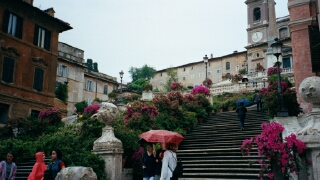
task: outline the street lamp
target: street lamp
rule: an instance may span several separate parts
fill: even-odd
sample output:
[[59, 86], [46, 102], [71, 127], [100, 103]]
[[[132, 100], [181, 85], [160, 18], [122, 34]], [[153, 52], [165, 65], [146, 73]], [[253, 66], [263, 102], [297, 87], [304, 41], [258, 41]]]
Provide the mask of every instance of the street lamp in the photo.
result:
[[278, 38], [274, 38], [275, 42], [272, 44], [271, 44], [273, 55], [277, 57], [277, 66], [278, 84], [278, 90], [280, 101], [280, 110], [278, 110], [277, 115], [277, 117], [288, 117], [288, 112], [284, 107], [283, 97], [282, 92], [281, 78], [280, 73], [280, 66], [279, 57], [282, 53], [282, 49], [283, 43], [278, 41]]
[[124, 102], [123, 101], [122, 96], [122, 80], [124, 72], [121, 70], [121, 72], [119, 72], [121, 80], [120, 89], [120, 103]]
[[208, 85], [207, 74], [207, 68], [208, 58], [206, 54], [204, 58], [203, 56], [203, 60], [205, 64], [206, 72], [206, 85], [205, 85], [208, 89]]

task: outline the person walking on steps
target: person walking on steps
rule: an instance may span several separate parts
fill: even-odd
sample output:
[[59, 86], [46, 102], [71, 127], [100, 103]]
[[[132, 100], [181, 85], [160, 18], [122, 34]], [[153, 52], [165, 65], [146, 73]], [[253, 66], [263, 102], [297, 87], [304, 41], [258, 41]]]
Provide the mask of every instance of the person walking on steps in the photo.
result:
[[246, 115], [247, 111], [246, 107], [245, 107], [243, 102], [241, 102], [240, 105], [241, 106], [237, 108], [236, 111], [240, 120], [240, 126], [241, 130], [244, 130], [244, 122]]
[[261, 109], [262, 111], [262, 105], [259, 92], [257, 92], [254, 96], [254, 101], [257, 105], [257, 111], [258, 113]]

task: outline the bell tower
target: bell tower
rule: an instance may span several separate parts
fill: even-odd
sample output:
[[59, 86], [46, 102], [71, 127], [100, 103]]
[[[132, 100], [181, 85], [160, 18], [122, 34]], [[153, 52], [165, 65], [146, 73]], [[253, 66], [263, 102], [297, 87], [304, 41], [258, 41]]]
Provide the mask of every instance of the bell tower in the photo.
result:
[[[247, 29], [247, 39], [248, 43], [246, 47], [247, 51], [248, 67], [248, 71], [253, 73], [262, 71], [268, 67], [268, 63], [266, 59], [266, 54], [268, 47], [268, 43], [270, 36], [276, 36], [276, 21], [274, 4], [274, 0], [246, 0], [245, 2], [247, 6], [247, 18], [248, 22]], [[269, 31], [271, 27], [272, 31]]]

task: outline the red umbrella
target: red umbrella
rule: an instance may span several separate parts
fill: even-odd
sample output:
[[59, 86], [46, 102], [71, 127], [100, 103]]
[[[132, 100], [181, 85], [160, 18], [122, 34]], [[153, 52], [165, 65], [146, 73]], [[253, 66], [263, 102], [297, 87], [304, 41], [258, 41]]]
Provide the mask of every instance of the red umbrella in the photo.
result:
[[165, 130], [152, 130], [145, 132], [140, 135], [140, 137], [144, 139], [148, 142], [161, 142], [170, 143], [179, 144], [184, 138], [183, 136], [178, 133], [173, 132]]

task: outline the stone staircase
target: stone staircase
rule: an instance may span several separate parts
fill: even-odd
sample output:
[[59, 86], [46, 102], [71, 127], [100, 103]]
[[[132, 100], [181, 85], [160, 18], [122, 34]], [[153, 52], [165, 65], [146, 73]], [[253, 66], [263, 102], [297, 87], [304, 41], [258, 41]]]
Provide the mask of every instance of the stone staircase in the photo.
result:
[[201, 124], [199, 124], [188, 133], [180, 145], [177, 155], [182, 161], [184, 168], [183, 177], [178, 180], [191, 180], [195, 179], [199, 180], [236, 179], [240, 180], [255, 179], [259, 179], [258, 176], [260, 169], [260, 164], [256, 161], [259, 158], [257, 149], [253, 149], [250, 156], [242, 156], [241, 152], [239, 148], [242, 144], [243, 140], [257, 135], [261, 133], [261, 123], [268, 121], [267, 114], [254, 111], [255, 110], [248, 110], [247, 116], [245, 122], [245, 130], [241, 132], [238, 118], [236, 112], [226, 112], [218, 114], [208, 118], [208, 120]]
[[[17, 169], [16, 180], [27, 180], [29, 175], [31, 172], [34, 165], [36, 161], [35, 159], [28, 159], [23, 162], [19, 163], [17, 163]], [[47, 158], [46, 157], [45, 162], [46, 165], [50, 163], [51, 162], [51, 158]]]

